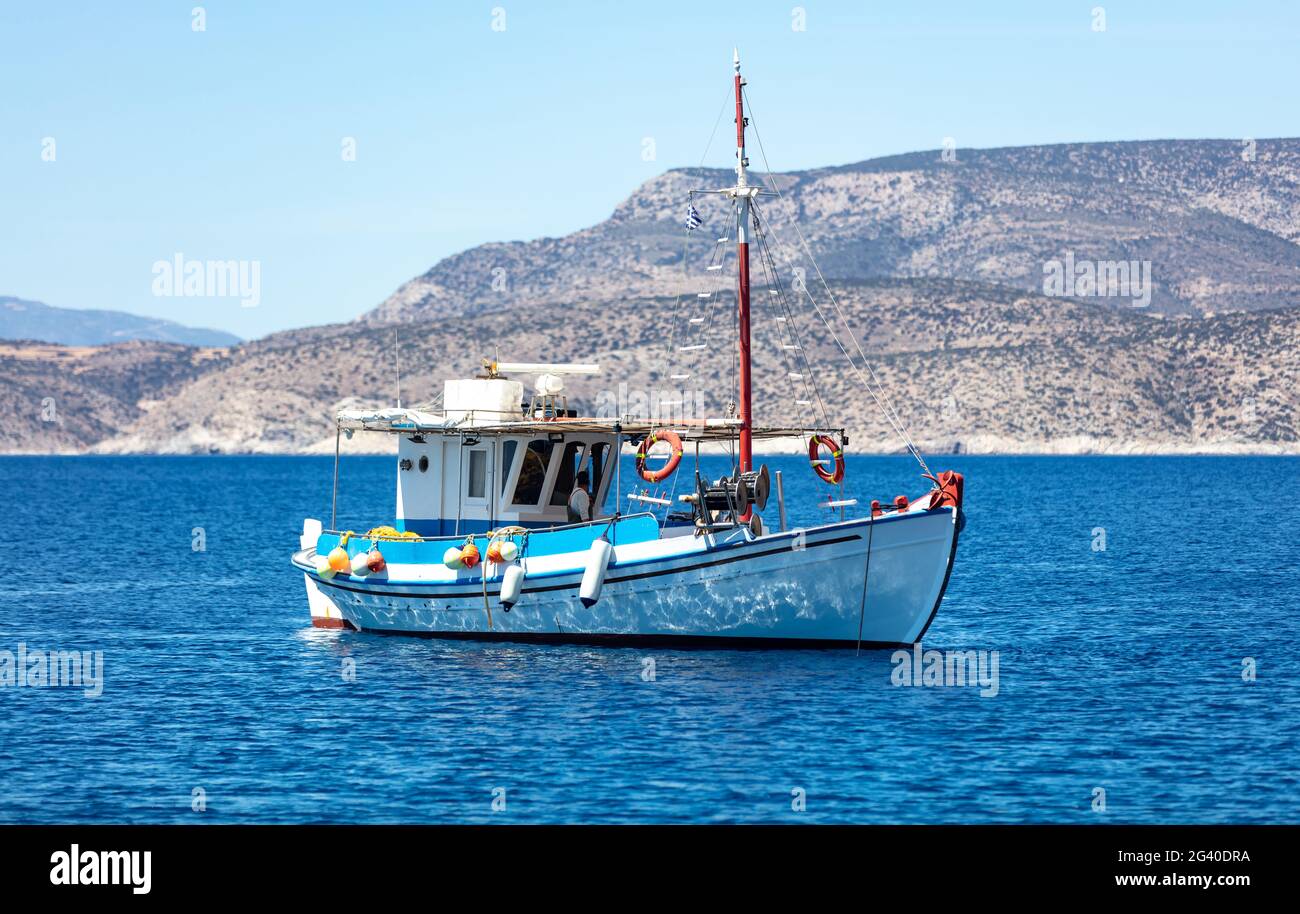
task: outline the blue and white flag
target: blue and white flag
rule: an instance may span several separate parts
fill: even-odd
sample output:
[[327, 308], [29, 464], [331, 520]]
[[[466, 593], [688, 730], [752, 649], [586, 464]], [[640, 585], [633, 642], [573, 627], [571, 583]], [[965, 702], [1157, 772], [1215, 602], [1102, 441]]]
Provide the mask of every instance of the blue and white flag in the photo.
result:
[[688, 202], [688, 207], [686, 219], [686, 225], [688, 232], [693, 231], [702, 225], [703, 221], [698, 211], [693, 204]]

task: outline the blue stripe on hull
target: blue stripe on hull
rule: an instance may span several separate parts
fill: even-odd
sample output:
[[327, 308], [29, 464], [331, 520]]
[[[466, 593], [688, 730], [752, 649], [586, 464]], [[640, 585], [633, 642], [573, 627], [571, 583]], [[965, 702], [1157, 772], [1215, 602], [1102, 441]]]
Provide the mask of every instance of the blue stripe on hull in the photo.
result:
[[[794, 551], [793, 536], [786, 536], [788, 542], [768, 548], [728, 557], [716, 557], [720, 553], [752, 544], [748, 542], [727, 545], [706, 553], [688, 553], [620, 564], [611, 564], [607, 584], [709, 568]], [[327, 587], [375, 596], [453, 599], [458, 597], [481, 598], [484, 592], [480, 577], [479, 582], [391, 581], [378, 577], [352, 579], [349, 575], [344, 581], [318, 579], [318, 583]], [[525, 580], [534, 581], [550, 578], [572, 578], [568, 583], [522, 587], [523, 594], [578, 588], [583, 570], [582, 568], [531, 575]], [[802, 548], [808, 549], [862, 539], [857, 533], [806, 543]], [[693, 564], [640, 572], [636, 571], [637, 566], [696, 560]], [[394, 587], [416, 588], [404, 591], [382, 589], [385, 584]], [[486, 589], [487, 597], [499, 596], [499, 589]], [[499, 583], [501, 575], [490, 577], [490, 582]]]

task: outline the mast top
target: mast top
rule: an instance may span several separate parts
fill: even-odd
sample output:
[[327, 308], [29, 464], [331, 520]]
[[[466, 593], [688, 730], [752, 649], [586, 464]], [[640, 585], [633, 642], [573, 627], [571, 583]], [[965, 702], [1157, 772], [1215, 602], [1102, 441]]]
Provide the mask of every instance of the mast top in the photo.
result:
[[733, 196], [740, 196], [747, 193], [747, 183], [746, 168], [748, 162], [745, 156], [745, 133], [746, 119], [744, 115], [742, 88], [745, 84], [740, 72], [740, 65], [738, 49], [733, 48], [733, 63], [735, 71], [735, 118], [737, 133], [736, 173], [737, 177], [736, 185]]

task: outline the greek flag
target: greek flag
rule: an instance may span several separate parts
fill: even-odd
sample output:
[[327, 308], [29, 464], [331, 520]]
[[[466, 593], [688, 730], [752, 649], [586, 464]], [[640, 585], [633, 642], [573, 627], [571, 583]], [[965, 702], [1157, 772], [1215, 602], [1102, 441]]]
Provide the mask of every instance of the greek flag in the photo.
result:
[[688, 208], [686, 218], [686, 225], [688, 232], [693, 231], [702, 225], [703, 221], [698, 211], [693, 204], [688, 202]]

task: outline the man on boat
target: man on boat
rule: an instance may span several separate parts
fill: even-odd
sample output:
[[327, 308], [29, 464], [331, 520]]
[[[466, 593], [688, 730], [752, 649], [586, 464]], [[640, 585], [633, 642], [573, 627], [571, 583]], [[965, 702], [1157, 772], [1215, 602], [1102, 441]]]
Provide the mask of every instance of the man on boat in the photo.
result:
[[591, 497], [588, 489], [589, 483], [589, 473], [584, 469], [577, 474], [574, 487], [569, 497], [567, 505], [567, 518], [569, 523], [580, 523], [591, 520]]

